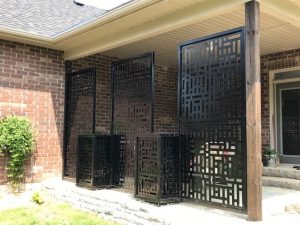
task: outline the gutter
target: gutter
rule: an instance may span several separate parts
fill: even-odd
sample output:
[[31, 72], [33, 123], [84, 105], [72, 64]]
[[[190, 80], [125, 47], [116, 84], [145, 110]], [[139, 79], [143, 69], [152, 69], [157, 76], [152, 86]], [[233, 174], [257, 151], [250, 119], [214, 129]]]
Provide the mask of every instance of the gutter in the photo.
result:
[[5, 28], [0, 26], [0, 37], [6, 37], [13, 41], [17, 39], [21, 40], [25, 42], [35, 42], [40, 43], [44, 46], [45, 44], [51, 46], [55, 48], [55, 44], [59, 44], [59, 42], [64, 41], [72, 37], [76, 36], [93, 29], [100, 26], [113, 22], [113, 21], [121, 19], [129, 14], [133, 13], [148, 7], [164, 0], [135, 0], [127, 3], [118, 7], [87, 23], [74, 29], [70, 28], [62, 33], [59, 33], [53, 37], [47, 37], [39, 35], [21, 31]]

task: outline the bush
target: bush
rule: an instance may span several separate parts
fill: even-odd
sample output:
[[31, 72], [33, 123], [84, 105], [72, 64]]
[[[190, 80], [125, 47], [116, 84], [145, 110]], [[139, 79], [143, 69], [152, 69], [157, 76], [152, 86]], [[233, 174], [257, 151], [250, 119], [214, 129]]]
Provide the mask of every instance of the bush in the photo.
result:
[[44, 202], [42, 198], [38, 192], [35, 192], [32, 196], [32, 201], [39, 205], [43, 204]]
[[8, 157], [7, 173], [8, 183], [12, 189], [13, 193], [20, 190], [20, 184], [23, 182], [24, 178], [25, 162], [33, 152], [34, 148], [35, 141], [32, 127], [30, 121], [26, 118], [14, 116], [8, 116], [0, 119], [0, 154], [3, 154]]

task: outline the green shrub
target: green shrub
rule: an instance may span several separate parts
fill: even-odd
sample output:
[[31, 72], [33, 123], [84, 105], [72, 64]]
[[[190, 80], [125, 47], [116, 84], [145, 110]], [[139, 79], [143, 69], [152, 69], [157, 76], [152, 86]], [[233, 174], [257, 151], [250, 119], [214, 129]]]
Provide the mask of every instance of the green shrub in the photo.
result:
[[38, 192], [35, 192], [32, 196], [32, 201], [39, 205], [43, 204], [44, 202], [42, 199], [42, 198]]
[[20, 184], [23, 182], [24, 178], [25, 162], [33, 152], [34, 148], [35, 142], [33, 131], [30, 121], [26, 118], [14, 116], [8, 116], [0, 119], [0, 154], [3, 154], [8, 157], [7, 174], [8, 183], [12, 189], [13, 193], [20, 190]]

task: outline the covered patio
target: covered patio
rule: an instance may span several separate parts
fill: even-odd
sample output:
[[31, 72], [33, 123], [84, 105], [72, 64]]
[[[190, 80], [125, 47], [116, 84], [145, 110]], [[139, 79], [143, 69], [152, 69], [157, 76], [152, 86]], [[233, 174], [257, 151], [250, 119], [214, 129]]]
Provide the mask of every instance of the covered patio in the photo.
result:
[[[134, 201], [132, 194], [126, 196], [122, 191], [133, 193], [135, 198], [160, 205], [168, 203], [179, 203], [178, 211], [183, 203], [193, 212], [204, 217], [210, 216], [193, 209], [205, 205], [234, 209], [242, 217], [252, 221], [262, 221], [264, 211], [262, 204], [272, 194], [280, 196], [278, 191], [262, 194], [262, 152], [266, 149], [275, 149], [281, 163], [300, 164], [300, 103], [300, 16], [300, 0], [266, 0], [262, 1], [234, 0], [223, 1], [213, 0], [142, 0], [131, 1], [111, 11], [102, 11], [78, 5], [89, 15], [94, 12], [93, 17], [47, 36], [42, 32], [44, 36], [7, 29], [0, 32], [0, 38], [6, 40], [0, 43], [4, 53], [0, 53], [4, 86], [7, 95], [0, 95], [5, 107], [4, 113], [18, 113], [31, 116], [41, 131], [38, 143], [38, 162], [31, 173], [34, 178], [51, 176], [61, 172], [63, 179], [91, 189], [116, 188], [112, 190], [85, 190], [65, 181], [54, 183], [58, 187], [62, 184], [71, 189], [63, 189], [65, 196], [71, 190], [75, 193], [87, 193], [91, 207], [103, 207], [89, 198], [95, 195], [119, 196], [127, 201]], [[12, 104], [10, 99], [31, 89], [33, 97], [17, 97]], [[156, 207], [151, 205], [154, 211], [162, 212], [170, 206]], [[0, 163], [1, 171], [6, 163]], [[46, 98], [40, 97], [43, 90]], [[282, 94], [286, 90], [291, 92]]]
[[[123, 187], [135, 190], [135, 195], [145, 200], [157, 202], [152, 197], [161, 199], [161, 188], [171, 194], [165, 202], [174, 201], [185, 198], [226, 205], [244, 210], [248, 209], [249, 220], [261, 220], [261, 177], [256, 174], [262, 174], [261, 163], [261, 149], [273, 145], [270, 131], [269, 94], [268, 71], [297, 65], [297, 51], [283, 51], [287, 49], [296, 49], [299, 45], [300, 30], [295, 22], [272, 4], [260, 4], [254, 1], [245, 4], [232, 3], [231, 7], [223, 6], [225, 10], [219, 9], [212, 13], [213, 3], [201, 1], [184, 8], [175, 18], [171, 12], [165, 13], [173, 7], [153, 6], [153, 15], [160, 8], [160, 23], [148, 22], [142, 27], [138, 26], [123, 32], [119, 30], [111, 31], [114, 38], [109, 39], [109, 33], [95, 41], [82, 44], [73, 50], [66, 51], [66, 73], [78, 75], [80, 70], [94, 67], [96, 76], [96, 87], [95, 93], [90, 95], [90, 100], [84, 100], [82, 105], [90, 101], [90, 105], [77, 106], [81, 113], [90, 114], [87, 118], [90, 124], [88, 130], [82, 128], [88, 124], [81, 119], [78, 126], [80, 134], [98, 133], [109, 135], [121, 135], [121, 159], [110, 156], [110, 163], [118, 163], [114, 171], [119, 171], [119, 177]], [[161, 143], [163, 134], [177, 137], [179, 142], [170, 146], [169, 165], [164, 165], [164, 160], [160, 161], [162, 156], [166, 154], [159, 148], [147, 146], [139, 153], [139, 147], [145, 147], [146, 140], [139, 141], [136, 137], [143, 136], [152, 140], [155, 133], [156, 142]], [[65, 178], [75, 177], [77, 144], [68, 152], [65, 159]], [[160, 177], [167, 176], [172, 179], [171, 183], [160, 184]], [[273, 53], [284, 55], [279, 62], [272, 62]], [[155, 164], [164, 169], [161, 175], [152, 172]], [[217, 85], [220, 85], [220, 95], [217, 101]], [[208, 93], [197, 91], [207, 86]], [[215, 57], [206, 55], [207, 52], [215, 53]], [[75, 144], [77, 134], [73, 131], [74, 139]], [[144, 165], [148, 171], [141, 172]], [[198, 100], [193, 100], [194, 96], [198, 94]], [[260, 113], [262, 105], [262, 127]], [[187, 135], [187, 140], [179, 135]], [[98, 54], [84, 56], [94, 52]], [[211, 91], [216, 91], [209, 98]], [[229, 100], [228, 104], [220, 104]], [[181, 146], [176, 150], [175, 145]]]

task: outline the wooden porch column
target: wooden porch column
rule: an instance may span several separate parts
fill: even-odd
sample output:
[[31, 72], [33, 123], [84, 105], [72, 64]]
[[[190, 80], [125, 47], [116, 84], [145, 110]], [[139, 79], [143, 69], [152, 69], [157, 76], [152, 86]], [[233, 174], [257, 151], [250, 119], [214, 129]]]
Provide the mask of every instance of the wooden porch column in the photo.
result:
[[245, 4], [245, 33], [246, 37], [245, 42], [246, 46], [245, 53], [246, 58], [245, 62], [246, 74], [246, 102], [247, 146], [247, 188], [248, 216], [248, 220], [253, 221], [258, 221], [262, 220], [262, 175], [261, 144], [261, 93], [260, 70], [260, 50], [259, 43], [260, 39], [259, 28], [259, 21], [260, 15], [259, 2], [253, 0]]

